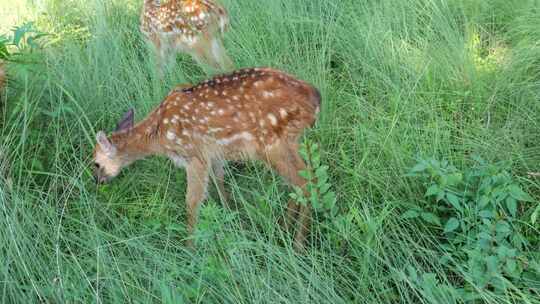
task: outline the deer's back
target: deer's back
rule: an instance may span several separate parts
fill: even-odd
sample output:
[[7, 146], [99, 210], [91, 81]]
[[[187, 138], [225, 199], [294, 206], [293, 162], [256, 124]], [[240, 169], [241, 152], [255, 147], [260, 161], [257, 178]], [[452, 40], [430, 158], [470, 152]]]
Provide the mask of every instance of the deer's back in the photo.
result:
[[271, 69], [244, 69], [229, 75], [219, 76], [193, 87], [185, 88], [172, 91], [161, 105], [159, 110], [165, 131], [172, 138], [184, 141], [193, 141], [200, 140], [231, 148], [247, 143], [261, 147], [270, 145], [280, 139], [296, 138], [304, 129], [313, 125], [320, 105], [320, 96], [317, 89], [307, 83], [279, 71]]

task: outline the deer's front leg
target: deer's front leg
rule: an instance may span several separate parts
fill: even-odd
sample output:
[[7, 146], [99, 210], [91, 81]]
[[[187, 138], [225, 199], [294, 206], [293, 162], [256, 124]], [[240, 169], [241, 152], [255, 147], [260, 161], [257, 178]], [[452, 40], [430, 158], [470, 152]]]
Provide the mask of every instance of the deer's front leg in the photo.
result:
[[193, 243], [192, 236], [197, 224], [198, 210], [201, 203], [205, 198], [207, 191], [209, 175], [209, 166], [208, 162], [195, 158], [189, 162], [186, 168], [187, 178], [187, 191], [186, 196], [187, 218], [188, 237], [187, 244], [189, 247], [193, 247]]

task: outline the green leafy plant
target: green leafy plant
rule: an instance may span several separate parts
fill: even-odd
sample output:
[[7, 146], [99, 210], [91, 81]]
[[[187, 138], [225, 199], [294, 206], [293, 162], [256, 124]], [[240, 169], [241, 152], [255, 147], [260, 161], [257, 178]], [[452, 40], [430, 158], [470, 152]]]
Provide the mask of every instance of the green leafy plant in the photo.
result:
[[13, 27], [10, 34], [0, 35], [0, 59], [8, 61], [27, 61], [22, 59], [21, 60], [21, 55], [31, 53], [40, 47], [39, 40], [48, 35], [48, 34], [38, 31], [32, 22], [28, 22], [18, 26]]
[[320, 212], [328, 216], [333, 217], [337, 214], [336, 199], [336, 195], [331, 189], [331, 185], [329, 181], [328, 166], [321, 164], [321, 157], [318, 145], [308, 140], [306, 140], [301, 146], [299, 151], [302, 158], [306, 161], [307, 167], [306, 169], [299, 172], [300, 176], [307, 180], [306, 189], [306, 194], [300, 187], [295, 187], [294, 192], [290, 193], [290, 197], [303, 205], [310, 204], [315, 211]]
[[295, 187], [294, 192], [289, 194], [292, 199], [305, 206], [309, 204], [313, 209], [318, 219], [319, 227], [324, 235], [334, 249], [339, 248], [344, 249], [351, 236], [357, 234], [359, 217], [357, 216], [358, 210], [354, 208], [346, 212], [338, 212], [337, 198], [332, 186], [328, 172], [329, 167], [321, 162], [321, 152], [318, 144], [306, 140], [301, 146], [299, 151], [301, 156], [305, 161], [307, 166], [306, 169], [299, 172], [300, 176], [307, 180], [305, 191], [298, 187]]
[[448, 263], [452, 260], [465, 274], [464, 290], [487, 289], [502, 293], [520, 282], [528, 264], [528, 258], [523, 252], [528, 243], [522, 232], [522, 226], [518, 213], [522, 203], [534, 201], [502, 166], [489, 164], [477, 157], [472, 168], [461, 171], [447, 162], [433, 159], [420, 159], [408, 175], [421, 178], [427, 188], [425, 195], [433, 204], [417, 206], [404, 214], [404, 218], [420, 218], [441, 228], [444, 236], [443, 249], [448, 253], [441, 258], [441, 263]]

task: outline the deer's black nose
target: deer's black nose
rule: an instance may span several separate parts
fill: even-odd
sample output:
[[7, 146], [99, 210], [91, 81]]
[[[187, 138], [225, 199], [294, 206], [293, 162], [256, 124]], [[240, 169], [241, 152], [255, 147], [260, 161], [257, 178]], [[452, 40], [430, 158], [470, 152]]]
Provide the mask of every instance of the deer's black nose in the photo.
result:
[[94, 180], [97, 185], [101, 185], [106, 184], [109, 180], [110, 179], [106, 176], [94, 175]]

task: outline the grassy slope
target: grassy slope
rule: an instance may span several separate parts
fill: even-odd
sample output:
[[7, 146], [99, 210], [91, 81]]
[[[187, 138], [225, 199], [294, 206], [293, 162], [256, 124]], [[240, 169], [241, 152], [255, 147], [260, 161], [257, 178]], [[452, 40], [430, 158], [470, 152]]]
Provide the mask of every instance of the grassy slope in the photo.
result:
[[[440, 254], [433, 229], [399, 218], [407, 203], [423, 200], [421, 183], [404, 176], [417, 154], [448, 158], [458, 166], [467, 165], [473, 151], [492, 161], [507, 161], [531, 192], [539, 193], [538, 181], [527, 177], [526, 172], [539, 170], [540, 88], [540, 14], [537, 1], [523, 0], [508, 6], [507, 1], [455, 0], [377, 1], [225, 0], [234, 23], [225, 43], [238, 67], [267, 65], [282, 68], [319, 86], [324, 96], [320, 125], [307, 135], [322, 144], [340, 204], [350, 219], [349, 225], [333, 234], [343, 241], [339, 247], [318, 232], [321, 225], [314, 226], [313, 247], [304, 255], [293, 254], [286, 236], [275, 226], [286, 198], [286, 187], [270, 172], [255, 164], [231, 173], [228, 179], [240, 212], [222, 210], [212, 197], [202, 212], [199, 250], [195, 254], [184, 250], [184, 173], [161, 158], [137, 163], [111, 185], [97, 190], [87, 170], [94, 133], [100, 129], [109, 130], [127, 107], [134, 106], [140, 120], [175, 83], [203, 80], [205, 74], [186, 56], [179, 57], [177, 69], [164, 84], [154, 80], [137, 27], [140, 2], [135, 0], [54, 2], [40, 7], [50, 15], [37, 22], [42, 29], [59, 34], [59, 41], [45, 50], [44, 65], [30, 70], [12, 66], [16, 81], [2, 118], [3, 169], [6, 177], [0, 186], [0, 302], [32, 303], [39, 298], [46, 301], [124, 303], [127, 297], [133, 302], [257, 302], [388, 303], [404, 302], [453, 303], [451, 298], [444, 299], [419, 291], [403, 274], [406, 265], [437, 274], [442, 283], [456, 279], [436, 262]], [[531, 297], [497, 296], [484, 291], [484, 300], [495, 303], [540, 303]], [[35, 10], [18, 8], [19, 20], [36, 17]]]

